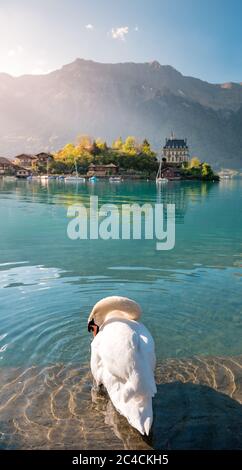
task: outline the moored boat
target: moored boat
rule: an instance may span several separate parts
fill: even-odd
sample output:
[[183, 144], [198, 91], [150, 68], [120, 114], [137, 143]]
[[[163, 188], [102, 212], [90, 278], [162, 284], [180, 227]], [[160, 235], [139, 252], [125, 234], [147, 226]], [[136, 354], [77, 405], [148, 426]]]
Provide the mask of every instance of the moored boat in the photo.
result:
[[32, 181], [36, 181], [40, 180], [40, 176], [36, 175], [31, 175], [27, 177], [27, 180]]
[[158, 183], [159, 185], [159, 183], [163, 184], [168, 183], [169, 180], [166, 178], [161, 177], [159, 178], [160, 177], [156, 178], [156, 183]]
[[109, 178], [109, 182], [121, 182], [122, 180], [123, 179], [119, 176], [114, 176]]
[[79, 176], [77, 167], [76, 158], [75, 161], [75, 175], [71, 175], [67, 176], [64, 178], [65, 182], [84, 183], [86, 182], [84, 181], [86, 181], [84, 177], [81, 177]]
[[162, 165], [162, 161], [160, 161], [158, 171], [156, 177], [156, 183], [159, 184], [163, 184], [168, 182], [168, 179], [162, 176], [161, 169]]
[[64, 181], [67, 182], [72, 182], [76, 183], [80, 182], [81, 183], [85, 183], [85, 181], [86, 181], [84, 177], [76, 176], [68, 176], [64, 178]]

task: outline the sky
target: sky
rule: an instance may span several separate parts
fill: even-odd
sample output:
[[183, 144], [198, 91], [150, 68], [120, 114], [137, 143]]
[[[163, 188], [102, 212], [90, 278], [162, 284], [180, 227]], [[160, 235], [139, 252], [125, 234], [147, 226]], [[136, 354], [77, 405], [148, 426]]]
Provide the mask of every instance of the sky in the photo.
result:
[[192, 76], [214, 83], [233, 82], [242, 82], [242, 0], [33, 0], [0, 0], [0, 71], [14, 75], [47, 73], [73, 61], [78, 57], [106, 63], [127, 62], [149, 62], [157, 59], [162, 65], [171, 65], [185, 75]]

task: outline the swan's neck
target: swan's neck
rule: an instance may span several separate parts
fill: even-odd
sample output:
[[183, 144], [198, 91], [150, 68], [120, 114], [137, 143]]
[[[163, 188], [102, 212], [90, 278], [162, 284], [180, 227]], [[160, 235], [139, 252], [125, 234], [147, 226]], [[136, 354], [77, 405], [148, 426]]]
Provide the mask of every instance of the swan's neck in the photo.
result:
[[133, 320], [137, 321], [139, 319], [137, 315], [138, 314], [133, 314], [129, 312], [119, 311], [121, 310], [117, 310], [109, 312], [107, 315], [106, 315], [104, 323], [108, 322], [107, 321], [116, 319], [118, 320], [122, 319], [123, 320]]

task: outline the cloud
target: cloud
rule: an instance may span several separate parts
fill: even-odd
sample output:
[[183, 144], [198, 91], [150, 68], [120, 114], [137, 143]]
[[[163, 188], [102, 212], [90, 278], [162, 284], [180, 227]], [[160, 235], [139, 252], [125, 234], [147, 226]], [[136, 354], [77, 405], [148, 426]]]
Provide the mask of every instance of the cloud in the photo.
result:
[[139, 27], [137, 26], [135, 26], [134, 30], [135, 32], [139, 31]]
[[89, 23], [90, 24], [86, 24], [85, 27], [87, 30], [93, 30], [94, 28], [94, 26], [93, 25]]
[[121, 26], [123, 27], [112, 28], [111, 33], [113, 39], [118, 39], [124, 41], [125, 41], [125, 37], [128, 33], [129, 31], [128, 26]]

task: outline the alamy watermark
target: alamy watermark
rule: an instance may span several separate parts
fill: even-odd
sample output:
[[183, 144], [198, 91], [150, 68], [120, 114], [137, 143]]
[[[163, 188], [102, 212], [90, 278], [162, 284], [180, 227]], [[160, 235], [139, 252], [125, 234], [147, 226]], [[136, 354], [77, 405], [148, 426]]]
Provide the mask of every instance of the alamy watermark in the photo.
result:
[[68, 224], [67, 231], [67, 235], [71, 240], [75, 240], [79, 239], [84, 240], [90, 239], [91, 240], [101, 239], [106, 240], [139, 240], [143, 239], [152, 240], [156, 240], [156, 250], [171, 250], [175, 245], [175, 204], [168, 204], [165, 206], [160, 203], [153, 204], [147, 203], [140, 205], [136, 203], [132, 204], [123, 204], [120, 206], [113, 204], [104, 204], [99, 207], [98, 196], [90, 196], [90, 204], [87, 208], [84, 204], [68, 206], [67, 215], [71, 219]]

